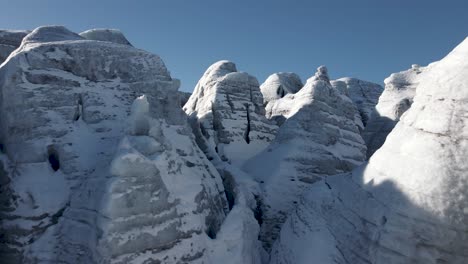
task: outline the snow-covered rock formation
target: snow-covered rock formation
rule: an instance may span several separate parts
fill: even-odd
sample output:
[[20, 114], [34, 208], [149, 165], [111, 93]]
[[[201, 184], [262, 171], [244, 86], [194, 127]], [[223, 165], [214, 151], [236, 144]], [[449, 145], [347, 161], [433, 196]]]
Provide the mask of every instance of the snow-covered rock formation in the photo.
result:
[[244, 72], [238, 72], [234, 63], [227, 61], [219, 61], [210, 66], [206, 71], [196, 86], [193, 93], [183, 109], [192, 118], [192, 126], [197, 136], [197, 141], [210, 159], [219, 159], [238, 165], [265, 149], [274, 138], [277, 126], [265, 118], [262, 103], [263, 99], [256, 78]]
[[381, 148], [372, 156], [367, 164], [348, 174], [333, 176], [314, 184], [299, 201], [298, 206], [283, 227], [280, 238], [275, 245], [272, 254], [271, 263], [459, 263], [468, 263], [468, 167], [466, 160], [468, 153], [468, 104], [468, 37], [446, 57], [425, 70], [427, 74], [420, 78], [412, 106], [402, 117]]
[[264, 103], [265, 105], [269, 102], [283, 97], [287, 94], [293, 94], [300, 90], [303, 86], [302, 82], [300, 78], [297, 74], [289, 72], [278, 72], [280, 73], [275, 73], [269, 76], [265, 81], [260, 87], [261, 92], [263, 96]]
[[363, 133], [363, 137], [368, 147], [367, 156], [368, 158], [378, 149], [383, 145], [387, 136], [392, 130], [404, 112], [410, 108], [414, 98], [416, 89], [427, 67], [421, 67], [418, 65], [412, 65], [411, 69], [397, 73], [394, 73], [384, 80], [385, 85], [385, 89], [381, 95], [366, 128]]
[[[186, 116], [180, 108], [177, 90], [180, 82], [171, 78], [162, 60], [157, 56], [130, 46], [100, 41], [86, 40], [63, 27], [39, 27], [23, 39], [22, 44], [0, 68], [0, 200], [2, 204], [0, 208], [0, 259], [5, 263], [208, 263], [213, 255], [211, 241], [220, 229], [227, 210], [227, 205], [221, 178], [204, 154], [197, 146]], [[135, 102], [132, 108], [133, 99], [145, 94]]]
[[295, 94], [289, 94], [282, 98], [275, 101], [275, 109], [289, 109], [285, 112], [277, 111], [285, 115], [286, 120], [281, 126], [273, 143], [265, 150], [247, 162], [244, 169], [260, 182], [263, 190], [262, 199], [263, 203], [262, 207], [263, 219], [261, 238], [265, 243], [266, 248], [269, 248], [279, 233], [282, 224], [297, 202], [301, 192], [310, 187], [311, 184], [327, 176], [349, 171], [363, 162], [365, 158], [365, 146], [354, 120], [356, 109], [351, 100], [340, 92], [331, 86], [326, 68], [322, 66], [317, 69], [316, 75], [310, 78], [302, 89]]
[[354, 78], [346, 77], [331, 81], [332, 86], [344, 92], [348, 96], [349, 96], [358, 109], [363, 126], [365, 127], [370, 119], [373, 112], [374, 112], [380, 96], [383, 92], [383, 88], [378, 84]]
[[0, 64], [2, 64], [11, 53], [12, 52], [21, 45], [22, 40], [29, 32], [30, 31], [22, 30], [0, 30]]
[[129, 42], [121, 31], [116, 29], [91, 29], [83, 32], [79, 34], [81, 36], [86, 39], [91, 40], [103, 41], [132, 46], [130, 42]]

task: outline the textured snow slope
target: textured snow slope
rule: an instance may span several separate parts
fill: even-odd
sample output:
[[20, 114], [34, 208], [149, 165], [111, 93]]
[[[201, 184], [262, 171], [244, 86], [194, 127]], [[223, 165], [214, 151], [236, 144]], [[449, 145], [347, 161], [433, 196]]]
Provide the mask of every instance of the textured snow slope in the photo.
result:
[[378, 149], [383, 145], [387, 136], [392, 130], [403, 114], [406, 111], [410, 108], [418, 85], [427, 67], [421, 67], [417, 65], [413, 65], [411, 69], [397, 73], [394, 73], [384, 80], [385, 85], [385, 89], [380, 97], [377, 105], [373, 113], [363, 134], [363, 137], [368, 147], [367, 154], [368, 158]]
[[192, 126], [197, 137], [197, 141], [210, 159], [219, 159], [238, 165], [265, 149], [274, 137], [277, 127], [274, 123], [267, 120], [264, 116], [264, 110], [262, 104], [263, 99], [256, 78], [242, 72], [238, 72], [234, 63], [227, 61], [219, 61], [209, 67], [197, 84], [194, 91], [183, 109], [192, 118]]
[[[23, 39], [23, 43], [0, 68], [0, 139], [2, 167], [0, 174], [2, 192], [0, 198], [7, 205], [1, 207], [0, 258], [5, 263], [141, 263], [145, 262], [176, 263], [184, 262], [207, 263], [213, 258], [212, 242], [228, 210], [221, 178], [216, 170], [197, 146], [185, 115], [178, 105], [178, 80], [172, 79], [162, 60], [157, 56], [129, 46], [107, 42], [86, 40], [62, 27], [39, 27]], [[132, 110], [132, 101], [142, 95], [146, 96], [139, 99]]]
[[333, 176], [315, 184], [301, 199], [298, 206], [283, 227], [280, 238], [274, 246], [271, 263], [468, 263], [468, 257], [468, 167], [466, 161], [468, 154], [468, 104], [468, 38], [462, 43], [443, 59], [426, 70], [426, 74], [420, 80], [412, 106], [402, 117], [381, 148], [370, 158], [369, 163], [348, 174]]
[[276, 109], [287, 108], [286, 120], [280, 128], [274, 141], [268, 148], [247, 162], [244, 169], [251, 174], [260, 182], [263, 190], [263, 220], [261, 238], [268, 250], [279, 233], [282, 224], [297, 202], [301, 193], [313, 183], [325, 177], [350, 170], [364, 161], [365, 157], [365, 147], [357, 126], [354, 121], [356, 109], [351, 100], [330, 85], [329, 78], [324, 66], [318, 68], [316, 75], [309, 79], [304, 87], [294, 95], [289, 94], [282, 98], [275, 101]]
[[89, 40], [93, 40], [111, 42], [126, 45], [132, 46], [130, 42], [129, 42], [121, 31], [116, 29], [91, 29], [78, 34], [82, 37]]

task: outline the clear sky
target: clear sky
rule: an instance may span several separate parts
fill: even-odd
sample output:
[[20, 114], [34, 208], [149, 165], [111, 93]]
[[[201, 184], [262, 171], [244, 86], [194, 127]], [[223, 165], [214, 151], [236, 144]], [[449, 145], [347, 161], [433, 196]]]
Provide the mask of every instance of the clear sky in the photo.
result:
[[468, 1], [399, 0], [387, 1], [383, 0], [301, 1], [253, 1], [211, 1], [195, 0], [149, 1], [141, 0], [125, 1], [113, 0], [0, 0], [0, 28], [29, 29], [42, 25], [52, 24], [63, 25], [78, 33], [91, 28], [120, 28], [134, 46], [158, 54], [165, 62], [173, 77], [181, 79], [182, 83], [181, 90], [191, 91], [207, 67], [218, 60], [227, 59], [236, 63], [238, 70], [252, 74], [262, 83], [270, 73], [282, 71], [297, 72], [304, 81], [313, 74], [319, 65], [327, 65], [331, 78], [350, 76], [381, 83], [391, 73], [407, 69], [414, 63], [424, 65], [441, 58], [468, 36]]

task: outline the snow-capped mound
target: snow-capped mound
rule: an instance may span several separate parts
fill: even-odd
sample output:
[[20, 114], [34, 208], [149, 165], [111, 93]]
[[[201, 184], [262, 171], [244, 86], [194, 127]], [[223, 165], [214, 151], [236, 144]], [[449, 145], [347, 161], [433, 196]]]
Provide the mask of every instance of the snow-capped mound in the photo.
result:
[[213, 250], [209, 250], [225, 216], [227, 205], [221, 177], [197, 145], [185, 115], [179, 106], [178, 88], [180, 83], [171, 77], [163, 62], [158, 56], [129, 46], [106, 42], [85, 40], [61, 27], [42, 27], [29, 34], [21, 45], [0, 68], [0, 164], [1, 201], [8, 201], [0, 206], [1, 221], [0, 226], [0, 259], [6, 263], [129, 263], [164, 262], [168, 259], [174, 262], [208, 262]]
[[269, 76], [265, 81], [260, 87], [261, 92], [263, 96], [264, 104], [269, 102], [283, 97], [287, 94], [293, 94], [300, 90], [303, 86], [302, 82], [300, 78], [297, 74], [288, 72], [278, 72], [280, 73], [275, 73]]
[[356, 106], [358, 110], [364, 127], [365, 127], [370, 119], [373, 112], [374, 112], [380, 96], [383, 92], [383, 88], [378, 84], [354, 78], [346, 77], [331, 81], [332, 86], [339, 90], [343, 91], [347, 95], [349, 96]]
[[127, 45], [132, 46], [130, 42], [129, 42], [121, 31], [116, 29], [91, 29], [78, 34], [82, 37], [89, 40], [93, 40], [111, 42], [119, 44]]
[[56, 41], [79, 40], [84, 39], [75, 33], [62, 26], [42, 26], [35, 29], [25, 37], [23, 38], [22, 43], [24, 44], [31, 43], [36, 42], [34, 43], [56, 42]]
[[351, 100], [331, 86], [326, 68], [322, 66], [317, 69], [316, 75], [310, 78], [302, 89], [294, 95], [289, 94], [275, 102], [279, 108], [283, 106], [289, 110], [284, 116], [286, 120], [280, 128], [274, 141], [268, 148], [247, 162], [244, 169], [256, 178], [260, 182], [263, 189], [263, 220], [261, 237], [268, 249], [279, 233], [280, 227], [297, 202], [299, 195], [313, 183], [325, 177], [339, 173], [349, 171], [364, 161], [365, 157], [365, 146], [354, 120], [356, 109]]
[[30, 33], [30, 31], [22, 30], [0, 30], [0, 64], [2, 64], [11, 53], [13, 51], [21, 45], [22, 40], [26, 35]]
[[401, 118], [382, 147], [371, 158], [367, 164], [349, 174], [334, 176], [314, 185], [300, 201], [298, 207], [284, 226], [279, 239], [273, 250], [272, 263], [464, 263], [468, 263], [468, 195], [467, 191], [468, 177], [468, 167], [465, 159], [468, 155], [468, 118], [467, 114], [468, 86], [468, 38], [443, 59], [425, 70], [425, 74], [421, 77], [412, 106]]
[[267, 120], [264, 116], [264, 110], [262, 106], [262, 97], [256, 78], [244, 72], [238, 72], [234, 63], [227, 61], [219, 61], [208, 68], [196, 86], [193, 93], [183, 108], [192, 119], [194, 131], [197, 134], [199, 145], [211, 159], [217, 158], [238, 165], [265, 149], [274, 137], [277, 126]]
[[421, 67], [418, 65], [412, 65], [411, 69], [397, 73], [394, 73], [384, 80], [385, 85], [385, 89], [379, 99], [376, 109], [372, 115], [364, 132], [363, 137], [368, 147], [367, 156], [368, 158], [378, 149], [383, 145], [387, 136], [392, 130], [403, 114], [407, 110], [411, 107], [418, 85], [427, 67]]

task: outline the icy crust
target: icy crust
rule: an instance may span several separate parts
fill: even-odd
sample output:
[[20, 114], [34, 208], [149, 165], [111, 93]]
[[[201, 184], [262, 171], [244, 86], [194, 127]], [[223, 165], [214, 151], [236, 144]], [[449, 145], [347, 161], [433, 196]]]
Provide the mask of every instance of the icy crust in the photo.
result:
[[35, 29], [25, 37], [23, 38], [22, 42], [23, 44], [32, 43], [41, 43], [61, 41], [65, 41], [80, 40], [84, 38], [75, 33], [70, 31], [66, 28], [62, 26], [43, 26]]
[[[60, 40], [52, 43], [50, 37], [39, 37], [40, 42], [23, 41], [23, 45], [10, 56], [0, 69], [0, 142], [4, 172], [0, 171], [0, 180], [7, 183], [9, 190], [0, 194], [1, 199], [7, 198], [9, 206], [0, 208], [1, 219], [0, 258], [7, 263], [140, 263], [153, 260], [164, 263], [193, 262], [207, 262], [208, 255], [204, 242], [215, 236], [225, 215], [225, 196], [220, 176], [197, 147], [184, 113], [178, 106], [178, 93], [179, 81], [171, 78], [163, 62], [158, 56], [127, 46], [112, 43], [86, 40]], [[146, 95], [148, 104], [132, 108], [132, 101], [142, 94]], [[42, 32], [57, 32], [53, 29], [34, 30]], [[130, 125], [128, 119], [136, 121]]]
[[426, 70], [433, 66], [423, 67], [413, 64], [411, 69], [397, 73], [394, 73], [384, 80], [385, 88], [379, 99], [374, 111], [363, 134], [363, 137], [368, 147], [367, 155], [369, 159], [374, 152], [382, 146], [387, 136], [392, 130], [403, 114], [406, 111], [411, 107], [416, 91], [420, 81]]
[[274, 137], [277, 126], [264, 117], [263, 101], [256, 78], [242, 72], [238, 72], [234, 63], [227, 61], [220, 61], [209, 67], [198, 83], [188, 101], [183, 108], [192, 120], [192, 126], [197, 137], [197, 141], [210, 159], [218, 159], [238, 165], [266, 148]]
[[383, 145], [371, 158], [368, 163], [349, 174], [330, 177], [314, 185], [301, 199], [299, 205], [283, 227], [281, 235], [272, 252], [272, 263], [457, 263], [468, 263], [468, 196], [467, 192], [468, 168], [465, 158], [468, 154], [467, 105], [468, 89], [468, 38], [462, 43], [443, 59], [430, 67], [421, 79], [411, 108], [404, 114]]
[[89, 40], [93, 40], [111, 42], [119, 44], [127, 45], [132, 46], [130, 42], [129, 42], [121, 31], [117, 29], [91, 29], [78, 34], [82, 37]]
[[303, 86], [302, 82], [300, 78], [297, 74], [289, 72], [278, 72], [280, 73], [275, 73], [269, 76], [265, 81], [260, 87], [261, 92], [263, 96], [264, 103], [265, 105], [269, 102], [283, 97], [287, 94], [293, 94], [300, 90]]
[[332, 86], [344, 92], [353, 102], [356, 106], [359, 112], [360, 117], [364, 127], [366, 126], [370, 119], [373, 112], [374, 112], [380, 96], [383, 92], [383, 88], [378, 84], [354, 78], [346, 77], [331, 81]]
[[23, 38], [28, 34], [29, 34], [29, 31], [23, 30], [0, 30], [0, 64], [2, 64], [11, 53], [13, 51], [20, 46]]
[[313, 183], [327, 176], [349, 171], [364, 161], [366, 149], [354, 119], [356, 110], [351, 100], [330, 85], [326, 68], [320, 67], [316, 75], [308, 80], [306, 84], [300, 91], [293, 95], [287, 95], [281, 99], [276, 100], [275, 105], [279, 108], [283, 106], [289, 110], [284, 115], [286, 120], [279, 130], [275, 139], [268, 148], [247, 162], [244, 169], [254, 177], [261, 185], [263, 191], [262, 200], [263, 224], [260, 238], [268, 250], [279, 233], [282, 224], [297, 202], [299, 195]]

